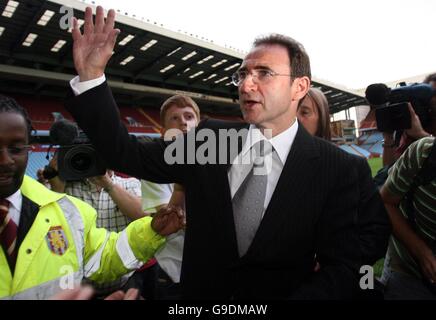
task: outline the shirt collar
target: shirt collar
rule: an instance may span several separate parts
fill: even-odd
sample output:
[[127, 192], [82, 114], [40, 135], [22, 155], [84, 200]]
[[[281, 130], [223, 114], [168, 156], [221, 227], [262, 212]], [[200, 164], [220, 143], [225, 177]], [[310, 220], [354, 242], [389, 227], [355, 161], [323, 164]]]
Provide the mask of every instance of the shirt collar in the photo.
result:
[[271, 143], [278, 155], [283, 165], [284, 164], [290, 151], [294, 140], [298, 130], [298, 121], [295, 119], [294, 123], [287, 129], [279, 134], [268, 140], [255, 125], [250, 125], [248, 133], [247, 139], [242, 149], [241, 153], [243, 156], [250, 151], [253, 146], [260, 140], [267, 140]]
[[14, 208], [19, 212], [21, 212], [22, 200], [22, 195], [20, 189], [10, 196], [6, 198]]

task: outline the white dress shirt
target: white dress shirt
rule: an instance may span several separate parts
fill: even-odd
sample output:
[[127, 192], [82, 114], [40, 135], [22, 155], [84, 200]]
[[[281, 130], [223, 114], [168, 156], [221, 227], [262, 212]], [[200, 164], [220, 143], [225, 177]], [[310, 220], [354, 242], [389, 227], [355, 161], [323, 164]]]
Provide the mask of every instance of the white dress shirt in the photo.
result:
[[105, 75], [102, 75], [101, 77], [94, 79], [86, 81], [80, 82], [80, 80], [79, 76], [74, 77], [71, 81], [70, 79], [70, 85], [75, 95], [77, 96], [101, 84], [105, 81], [106, 81]]
[[15, 193], [5, 199], [10, 202], [9, 213], [9, 214], [11, 218], [18, 227], [20, 220], [20, 215], [22, 207], [22, 195], [20, 190], [17, 190]]
[[[231, 194], [232, 199], [252, 168], [246, 165], [249, 161], [251, 147], [261, 140], [268, 140], [271, 144], [278, 155], [278, 159], [275, 157], [269, 157], [270, 161], [272, 160], [272, 164], [269, 171], [267, 179], [267, 186], [264, 205], [263, 215], [271, 199], [289, 153], [298, 130], [298, 121], [295, 120], [293, 124], [286, 130], [270, 139], [268, 139], [262, 134], [260, 130], [253, 125], [250, 125], [248, 133], [248, 137], [244, 145], [240, 154], [234, 160], [228, 172], [228, 177]], [[268, 157], [264, 160], [267, 161]]]

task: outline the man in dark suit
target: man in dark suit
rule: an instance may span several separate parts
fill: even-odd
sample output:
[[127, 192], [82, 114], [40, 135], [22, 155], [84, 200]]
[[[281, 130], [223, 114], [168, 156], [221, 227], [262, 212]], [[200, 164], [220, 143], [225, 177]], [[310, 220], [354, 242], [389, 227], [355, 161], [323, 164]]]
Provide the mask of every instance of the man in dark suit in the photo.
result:
[[[219, 152], [229, 137], [222, 137], [219, 132], [232, 129], [245, 139], [238, 146], [238, 163], [226, 149], [225, 161], [215, 164], [211, 161], [205, 164], [168, 163], [165, 151], [171, 142], [140, 142], [128, 133], [124, 125], [120, 122], [119, 113], [104, 76], [104, 69], [111, 55], [119, 30], [114, 29], [114, 11], [110, 10], [105, 22], [102, 8], [98, 7], [94, 26], [90, 7], [85, 12], [84, 35], [81, 34], [76, 21], [73, 30], [75, 66], [79, 76], [70, 82], [75, 96], [67, 100], [67, 108], [113, 169], [141, 178], [159, 183], [179, 183], [185, 186], [186, 196], [187, 223], [181, 281], [184, 298], [210, 299], [255, 298], [339, 299], [350, 298], [358, 285], [359, 269], [363, 261], [363, 254], [359, 237], [358, 216], [360, 207], [372, 210], [380, 208], [381, 203], [377, 192], [368, 192], [363, 204], [358, 180], [371, 178], [361, 176], [359, 160], [331, 144], [308, 134], [296, 119], [297, 106], [310, 87], [310, 63], [304, 48], [297, 42], [285, 36], [274, 35], [256, 40], [252, 49], [232, 78], [239, 91], [241, 110], [246, 123], [233, 123], [210, 120], [203, 121], [192, 135], [215, 132], [216, 159], [222, 160]], [[249, 153], [261, 145], [265, 145], [265, 155], [260, 151], [255, 153], [257, 160], [244, 165]], [[270, 164], [266, 175], [254, 173], [259, 163]], [[181, 137], [183, 150], [186, 151], [189, 134]], [[315, 255], [322, 269], [314, 273]], [[195, 150], [198, 155], [202, 141], [195, 141]]]

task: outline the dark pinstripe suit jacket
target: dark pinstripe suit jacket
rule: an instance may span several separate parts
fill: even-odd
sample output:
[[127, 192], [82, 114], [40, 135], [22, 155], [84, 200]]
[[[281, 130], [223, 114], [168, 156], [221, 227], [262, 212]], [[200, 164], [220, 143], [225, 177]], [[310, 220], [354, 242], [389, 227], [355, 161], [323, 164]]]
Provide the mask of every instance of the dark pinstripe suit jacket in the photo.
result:
[[[360, 242], [358, 216], [361, 207], [374, 211], [379, 210], [382, 205], [375, 188], [368, 193], [364, 204], [360, 199], [359, 179], [368, 179], [368, 172], [361, 178], [362, 159], [349, 155], [330, 143], [312, 137], [300, 125], [294, 142], [271, 200], [251, 246], [243, 258], [238, 256], [230, 193], [227, 175], [228, 165], [167, 165], [164, 160], [164, 151], [167, 145], [164, 141], [152, 142], [138, 142], [136, 138], [128, 135], [126, 128], [120, 123], [119, 114], [107, 83], [67, 100], [66, 106], [112, 169], [161, 184], [175, 182], [184, 184], [186, 192], [187, 223], [181, 280], [184, 297], [200, 299], [259, 298], [277, 299], [286, 298], [330, 299], [351, 297], [358, 283], [358, 271], [364, 259]], [[199, 128], [208, 128], [216, 131], [220, 128], [245, 128], [245, 124], [208, 120], [200, 124]], [[321, 272], [313, 272], [315, 254], [321, 266]]]

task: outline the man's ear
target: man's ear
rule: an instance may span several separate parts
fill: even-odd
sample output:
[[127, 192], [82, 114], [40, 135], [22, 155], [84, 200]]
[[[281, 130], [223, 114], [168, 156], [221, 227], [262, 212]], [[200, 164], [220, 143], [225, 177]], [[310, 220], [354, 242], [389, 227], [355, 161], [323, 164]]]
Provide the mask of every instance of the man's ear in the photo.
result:
[[298, 101], [304, 98], [309, 90], [311, 81], [310, 80], [307, 76], [303, 76], [295, 79], [294, 80], [292, 85], [295, 87], [295, 93], [294, 91], [293, 101]]

